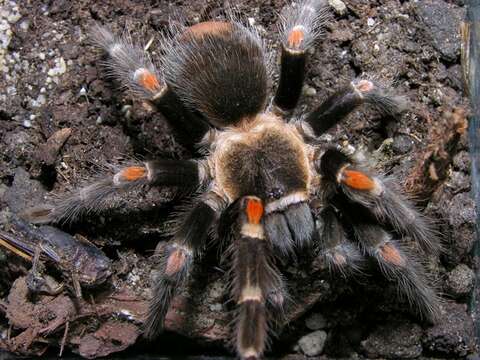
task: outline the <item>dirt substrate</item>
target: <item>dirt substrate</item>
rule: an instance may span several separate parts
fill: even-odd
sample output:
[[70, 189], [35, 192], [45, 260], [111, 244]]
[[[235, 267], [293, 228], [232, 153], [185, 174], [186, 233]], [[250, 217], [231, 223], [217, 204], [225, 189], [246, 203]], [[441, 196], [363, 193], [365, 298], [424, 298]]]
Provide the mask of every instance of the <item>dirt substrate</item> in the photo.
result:
[[[474, 240], [475, 207], [470, 195], [470, 164], [464, 132], [466, 101], [463, 94], [458, 27], [464, 14], [463, 1], [331, 0], [330, 5], [333, 18], [312, 55], [300, 111], [313, 108], [332, 91], [355, 77], [368, 77], [392, 84], [410, 101], [410, 111], [400, 119], [384, 118], [368, 108], [358, 112], [330, 132], [331, 139], [347, 148], [361, 150], [376, 161], [380, 170], [397, 176], [401, 183], [420, 198], [420, 205], [437, 221], [446, 249], [440, 259], [424, 259], [444, 299], [443, 318], [435, 327], [420, 322], [373, 266], [368, 269], [369, 276], [353, 279], [329, 276], [322, 261], [306, 255], [284, 267], [293, 300], [287, 315], [291, 321], [271, 344], [272, 355], [299, 359], [303, 354], [325, 358], [444, 358], [475, 357], [474, 326], [467, 309], [474, 280], [471, 253]], [[99, 53], [88, 43], [87, 32], [94, 21], [109, 25], [117, 32], [129, 27], [134, 37], [146, 42], [166, 30], [169, 17], [174, 13], [191, 24], [223, 15], [221, 2], [212, 1], [128, 1], [6, 0], [0, 7], [0, 226], [11, 232], [11, 219], [24, 208], [44, 202], [51, 193], [62, 193], [101, 171], [108, 171], [105, 165], [127, 158], [185, 158], [191, 155], [175, 141], [166, 121], [120, 91], [103, 75]], [[58, 270], [46, 269], [58, 281], [65, 281], [68, 289], [54, 296], [41, 295], [34, 298], [28, 294], [25, 275], [31, 264], [1, 249], [0, 308], [0, 348], [23, 355], [74, 353], [91, 358], [122, 351], [162, 354], [228, 354], [230, 309], [224, 264], [218, 265], [216, 248], [209, 249], [190, 286], [177, 297], [166, 321], [167, 332], [153, 345], [142, 340], [140, 329], [149, 294], [149, 284], [156, 261], [150, 257], [159, 241], [164, 241], [168, 216], [181, 201], [173, 189], [154, 189], [127, 195], [113, 209], [62, 228], [82, 242], [87, 239], [111, 257], [113, 276], [99, 289], [83, 289], [83, 299], [73, 298], [68, 274], [62, 278]], [[246, 0], [230, 3], [244, 19], [255, 25], [274, 51], [278, 51], [275, 22], [287, 0]]]

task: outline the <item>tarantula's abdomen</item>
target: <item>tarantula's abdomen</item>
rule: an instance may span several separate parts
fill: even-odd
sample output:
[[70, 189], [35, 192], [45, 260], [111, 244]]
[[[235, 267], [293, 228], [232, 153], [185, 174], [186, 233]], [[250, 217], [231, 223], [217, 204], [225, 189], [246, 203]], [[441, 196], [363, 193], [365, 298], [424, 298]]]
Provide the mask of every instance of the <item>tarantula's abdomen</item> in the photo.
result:
[[191, 108], [200, 112], [215, 126], [222, 127], [236, 124], [242, 119], [254, 117], [264, 109], [267, 98], [267, 72], [262, 42], [257, 34], [253, 30], [235, 22], [225, 22], [211, 21], [197, 24], [189, 28], [177, 37], [176, 41], [167, 52], [164, 62], [165, 76], [168, 85], [172, 87], [177, 95]]
[[216, 180], [224, 192], [232, 201], [243, 196], [253, 195], [263, 199], [268, 209], [270, 203], [278, 201], [285, 197], [300, 193], [306, 199], [310, 182], [310, 173], [307, 152], [304, 144], [293, 132], [289, 126], [280, 122], [263, 119], [249, 129], [244, 131], [240, 130], [225, 134], [225, 140], [221, 142], [220, 149], [215, 152], [216, 170]]

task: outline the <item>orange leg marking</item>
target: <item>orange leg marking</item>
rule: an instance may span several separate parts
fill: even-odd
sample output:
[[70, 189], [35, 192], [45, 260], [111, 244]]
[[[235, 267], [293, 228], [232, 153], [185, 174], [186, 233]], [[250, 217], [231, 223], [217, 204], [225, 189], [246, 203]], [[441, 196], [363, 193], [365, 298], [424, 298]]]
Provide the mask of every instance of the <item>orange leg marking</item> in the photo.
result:
[[177, 249], [169, 256], [167, 262], [165, 272], [166, 275], [170, 276], [176, 274], [182, 268], [185, 263], [186, 257], [185, 253], [181, 250]]
[[146, 176], [146, 172], [147, 172], [146, 168], [137, 166], [132, 166], [134, 167], [128, 167], [122, 170], [121, 172], [121, 176], [123, 180], [129, 181], [133, 181], [137, 180]]
[[380, 249], [380, 256], [386, 261], [393, 264], [398, 266], [402, 266], [402, 267], [406, 265], [406, 262], [404, 258], [400, 253], [398, 249], [393, 245], [389, 243], [385, 243], [387, 244], [381, 246]]
[[358, 190], [371, 190], [375, 188], [375, 182], [369, 177], [365, 174], [359, 171], [353, 170], [349, 170], [345, 169], [342, 174], [341, 179], [342, 183], [343, 183], [349, 187]]
[[356, 87], [359, 91], [365, 93], [370, 91], [373, 90], [374, 86], [374, 85], [371, 81], [365, 80], [360, 80], [356, 86]]
[[255, 224], [259, 224], [263, 214], [264, 208], [262, 203], [260, 200], [251, 198], [247, 200], [246, 212], [249, 224], [250, 223]]
[[301, 26], [295, 26], [289, 34], [287, 39], [287, 43], [289, 47], [295, 49], [299, 49], [301, 45], [305, 38], [304, 28]]
[[161, 89], [160, 83], [159, 82], [155, 75], [146, 69], [143, 69], [138, 75], [137, 80], [140, 85], [146, 89], [150, 91], [156, 91]]
[[208, 21], [204, 22], [201, 22], [197, 24], [191, 26], [183, 33], [182, 37], [189, 35], [193, 37], [200, 38], [208, 34], [213, 35], [218, 35], [232, 30], [232, 24], [227, 22], [217, 21]]

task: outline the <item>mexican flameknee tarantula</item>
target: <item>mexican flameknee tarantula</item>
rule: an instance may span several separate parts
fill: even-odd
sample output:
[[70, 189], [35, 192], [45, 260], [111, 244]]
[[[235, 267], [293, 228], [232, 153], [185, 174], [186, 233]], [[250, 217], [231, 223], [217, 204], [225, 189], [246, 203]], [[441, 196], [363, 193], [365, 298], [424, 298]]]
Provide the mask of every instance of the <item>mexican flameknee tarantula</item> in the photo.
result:
[[[309, 48], [315, 42], [325, 18], [325, 0], [306, 0], [296, 6], [291, 6], [281, 22], [282, 34], [280, 78], [273, 102], [269, 104], [267, 52], [257, 32], [236, 20], [203, 22], [179, 30], [163, 42], [163, 57], [158, 70], [142, 48], [133, 44], [128, 37], [117, 37], [99, 25], [94, 32], [94, 41], [110, 55], [108, 65], [114, 76], [136, 95], [143, 98], [164, 115], [183, 143], [200, 148], [203, 158], [190, 160], [157, 160], [123, 168], [112, 177], [103, 179], [62, 198], [53, 205], [33, 210], [31, 214], [36, 222], [62, 222], [85, 212], [97, 211], [110, 203], [108, 197], [122, 191], [145, 185], [197, 188], [199, 195], [179, 223], [172, 239], [163, 249], [160, 274], [152, 285], [153, 293], [145, 326], [145, 337], [154, 338], [159, 332], [172, 299], [189, 276], [195, 258], [201, 254], [211, 230], [215, 228], [219, 237], [229, 239], [232, 281], [232, 295], [238, 310], [234, 336], [238, 354], [245, 359], [256, 359], [262, 356], [267, 342], [268, 325], [273, 319], [272, 308], [282, 306], [286, 288], [275, 263], [307, 248], [315, 238], [320, 240], [321, 254], [331, 269], [345, 275], [360, 270], [366, 257], [373, 259], [387, 278], [397, 284], [399, 292], [407, 298], [413, 310], [426, 320], [435, 321], [439, 315], [439, 299], [429, 284], [423, 267], [408, 250], [408, 239], [419, 244], [425, 253], [438, 253], [440, 247], [428, 220], [415, 210], [389, 179], [376, 175], [336, 147], [320, 141], [319, 137], [360, 105], [367, 103], [392, 116], [404, 111], [404, 101], [370, 80], [353, 81], [329, 97], [317, 108], [299, 119], [289, 120], [289, 115], [296, 105], [301, 94]], [[311, 211], [310, 202], [321, 199], [321, 211]], [[397, 241], [383, 227], [393, 229], [401, 238]]]

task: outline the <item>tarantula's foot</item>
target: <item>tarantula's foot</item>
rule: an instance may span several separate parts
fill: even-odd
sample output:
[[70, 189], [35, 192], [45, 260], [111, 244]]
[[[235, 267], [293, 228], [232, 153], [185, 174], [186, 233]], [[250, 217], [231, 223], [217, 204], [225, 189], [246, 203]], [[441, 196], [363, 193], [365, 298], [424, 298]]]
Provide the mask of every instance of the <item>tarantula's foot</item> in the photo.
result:
[[390, 116], [397, 116], [404, 112], [408, 107], [408, 103], [404, 97], [396, 95], [386, 88], [370, 80], [355, 80], [346, 86], [342, 87], [325, 100], [322, 104], [303, 119], [297, 122], [300, 130], [307, 138], [320, 136], [331, 128], [362, 104], [370, 104], [381, 113]]
[[157, 70], [149, 57], [141, 46], [133, 44], [128, 36], [117, 36], [112, 33], [105, 27], [95, 25], [90, 35], [92, 41], [109, 55], [110, 59], [107, 63], [110, 73], [114, 75], [131, 93], [146, 99], [150, 99], [156, 96], [166, 88], [163, 79]]

